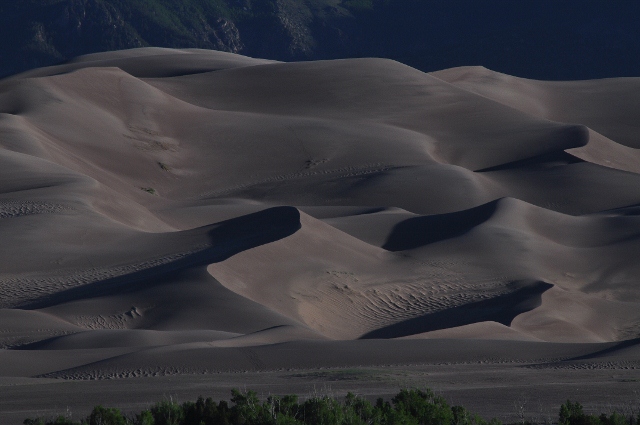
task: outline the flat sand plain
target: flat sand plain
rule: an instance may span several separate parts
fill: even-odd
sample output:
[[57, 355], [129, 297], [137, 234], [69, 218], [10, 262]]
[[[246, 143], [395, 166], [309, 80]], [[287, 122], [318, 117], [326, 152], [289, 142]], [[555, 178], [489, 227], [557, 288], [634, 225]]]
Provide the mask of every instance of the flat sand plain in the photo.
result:
[[482, 414], [514, 420], [517, 410], [538, 421], [552, 415], [567, 397], [578, 399], [589, 409], [640, 408], [640, 90], [640, 78], [555, 83], [526, 80], [471, 66], [427, 74], [387, 59], [355, 59], [284, 64], [213, 51], [148, 48], [83, 56], [69, 63], [0, 79], [0, 422], [19, 423], [27, 416], [69, 410], [82, 417], [97, 403], [138, 410], [164, 396], [185, 400], [201, 395], [228, 398], [230, 387], [256, 388], [261, 394], [324, 391], [342, 395], [349, 390], [372, 397], [394, 394], [401, 386], [428, 386]]

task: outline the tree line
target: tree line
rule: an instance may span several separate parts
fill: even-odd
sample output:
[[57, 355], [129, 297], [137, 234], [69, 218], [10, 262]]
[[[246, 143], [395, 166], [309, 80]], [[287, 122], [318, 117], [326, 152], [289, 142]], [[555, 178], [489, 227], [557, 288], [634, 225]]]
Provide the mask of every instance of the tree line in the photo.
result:
[[[297, 395], [270, 396], [261, 402], [255, 391], [241, 392], [233, 389], [230, 403], [224, 400], [217, 403], [212, 399], [200, 397], [196, 401], [180, 403], [164, 400], [137, 414], [125, 415], [119, 409], [96, 406], [88, 416], [77, 422], [63, 415], [52, 419], [25, 419], [23, 424], [28, 425], [503, 425], [496, 419], [486, 420], [460, 406], [450, 406], [443, 397], [428, 389], [403, 389], [388, 402], [380, 398], [374, 403], [350, 393], [342, 400], [327, 396], [313, 396], [301, 402]], [[595, 415], [585, 414], [580, 403], [568, 401], [560, 407], [557, 425], [640, 425], [636, 416], [627, 416], [617, 413]], [[529, 425], [525, 421], [520, 425]]]

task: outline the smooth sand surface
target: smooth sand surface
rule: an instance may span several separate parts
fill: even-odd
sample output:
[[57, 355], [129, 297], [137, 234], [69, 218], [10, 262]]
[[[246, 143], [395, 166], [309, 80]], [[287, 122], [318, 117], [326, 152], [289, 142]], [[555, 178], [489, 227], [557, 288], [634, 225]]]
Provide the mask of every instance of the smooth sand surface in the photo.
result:
[[[425, 365], [527, 365], [500, 369], [508, 377], [558, 373], [558, 385], [573, 381], [598, 389], [588, 370], [636, 375], [640, 367], [640, 261], [640, 78], [571, 82], [528, 81], [477, 67], [457, 68], [426, 74], [388, 59], [360, 59], [295, 63], [280, 63], [209, 51], [148, 48], [88, 55], [63, 65], [31, 71], [0, 81], [0, 381], [3, 389], [3, 418], [13, 421], [30, 408], [20, 388], [39, 388], [46, 411], [52, 411], [56, 383], [74, 381], [78, 392], [91, 380], [135, 379], [151, 399], [154, 379], [210, 379], [202, 388], [211, 388], [218, 374], [266, 374], [289, 369], [403, 367], [412, 374]], [[467, 375], [463, 400], [473, 400], [473, 388], [486, 389], [479, 366]], [[251, 375], [275, 391], [287, 392], [285, 384]], [[391, 393], [394, 383], [381, 385], [379, 393]], [[330, 380], [315, 375], [314, 384]]]

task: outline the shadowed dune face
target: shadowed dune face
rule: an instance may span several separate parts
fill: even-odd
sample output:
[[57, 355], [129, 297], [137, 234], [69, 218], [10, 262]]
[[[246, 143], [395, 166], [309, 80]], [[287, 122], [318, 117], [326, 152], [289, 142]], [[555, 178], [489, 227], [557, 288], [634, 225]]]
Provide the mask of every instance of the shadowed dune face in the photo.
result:
[[[88, 364], [131, 365], [163, 353], [180, 358], [228, 349], [312, 339], [321, 347], [331, 346], [331, 340], [386, 339], [471, 339], [549, 342], [612, 342], [640, 337], [640, 212], [640, 134], [639, 79], [551, 83], [518, 79], [481, 68], [458, 68], [427, 74], [389, 60], [361, 59], [301, 63], [277, 63], [217, 52], [142, 49], [91, 55], [60, 66], [38, 70], [0, 81], [0, 347], [34, 351], [108, 349], [103, 356], [61, 362], [60, 355], [24, 375], [47, 374]], [[383, 344], [381, 359], [390, 357], [394, 344]]]

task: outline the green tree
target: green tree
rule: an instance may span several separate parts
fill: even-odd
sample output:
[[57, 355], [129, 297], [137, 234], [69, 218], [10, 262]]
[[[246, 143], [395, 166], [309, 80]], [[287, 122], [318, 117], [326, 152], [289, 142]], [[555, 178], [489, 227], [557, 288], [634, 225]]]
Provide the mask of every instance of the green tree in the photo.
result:
[[577, 418], [584, 416], [583, 409], [582, 405], [578, 402], [572, 403], [569, 399], [560, 407], [559, 416], [559, 425], [572, 425], [572, 419], [574, 420]]
[[600, 420], [601, 424], [606, 425], [630, 425], [632, 421], [621, 414], [617, 413], [618, 412], [614, 412], [608, 417], [604, 414], [600, 415]]
[[172, 401], [162, 401], [153, 406], [150, 410], [153, 417], [155, 425], [181, 425], [184, 417], [184, 413], [183, 410], [179, 404]]
[[262, 407], [255, 391], [250, 390], [244, 393], [234, 388], [231, 392], [231, 402], [235, 404], [232, 409], [232, 415], [233, 423], [236, 423], [240, 425], [249, 424], [256, 424], [261, 423], [258, 419], [262, 417]]
[[379, 413], [370, 402], [363, 398], [358, 397], [351, 393], [348, 393], [345, 398], [344, 407], [344, 425], [354, 425], [377, 424], [381, 422], [381, 416], [376, 414]]
[[68, 418], [64, 416], [58, 416], [55, 421], [52, 422], [46, 425], [79, 425], [79, 423], [75, 422]]
[[472, 416], [468, 410], [461, 406], [453, 406], [451, 409], [453, 416], [453, 425], [472, 425]]
[[306, 424], [323, 425], [332, 425], [342, 423], [344, 415], [342, 407], [336, 399], [326, 396], [314, 397], [306, 400], [302, 406], [303, 419]]
[[397, 420], [406, 421], [412, 423], [408, 418], [415, 418], [418, 424], [425, 425], [451, 425], [453, 418], [453, 414], [449, 406], [443, 397], [435, 395], [432, 391], [428, 389], [424, 391], [420, 390], [410, 390], [402, 389], [392, 400], [395, 410], [398, 415]]
[[128, 425], [120, 410], [113, 408], [106, 408], [98, 404], [92, 411], [89, 417], [89, 425]]
[[141, 412], [142, 413], [136, 415], [134, 422], [135, 425], [155, 425], [155, 423], [153, 415], [149, 410], [145, 410]]
[[581, 404], [577, 402], [573, 403], [568, 399], [567, 402], [561, 406], [559, 414], [559, 425], [603, 425], [599, 417], [592, 415], [587, 415], [583, 412], [583, 408]]

